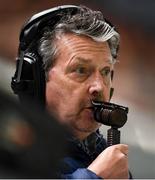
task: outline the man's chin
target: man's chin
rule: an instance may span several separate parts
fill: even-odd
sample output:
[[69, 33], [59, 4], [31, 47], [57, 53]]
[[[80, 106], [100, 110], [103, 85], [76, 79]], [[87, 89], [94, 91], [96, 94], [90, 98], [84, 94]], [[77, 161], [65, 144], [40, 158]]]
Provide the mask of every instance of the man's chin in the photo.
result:
[[89, 122], [91, 124], [86, 124], [82, 125], [78, 124], [75, 124], [72, 126], [73, 134], [75, 134], [76, 137], [80, 139], [84, 139], [85, 138], [89, 135], [97, 130], [100, 126], [100, 124], [96, 122], [91, 123]]

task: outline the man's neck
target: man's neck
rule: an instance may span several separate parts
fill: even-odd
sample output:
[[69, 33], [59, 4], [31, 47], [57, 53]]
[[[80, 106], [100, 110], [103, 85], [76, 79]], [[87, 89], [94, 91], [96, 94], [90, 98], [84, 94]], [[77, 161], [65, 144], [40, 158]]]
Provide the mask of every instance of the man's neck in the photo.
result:
[[81, 141], [85, 139], [92, 133], [94, 132], [81, 132], [77, 131], [75, 132], [74, 130], [74, 134], [73, 134], [75, 138]]

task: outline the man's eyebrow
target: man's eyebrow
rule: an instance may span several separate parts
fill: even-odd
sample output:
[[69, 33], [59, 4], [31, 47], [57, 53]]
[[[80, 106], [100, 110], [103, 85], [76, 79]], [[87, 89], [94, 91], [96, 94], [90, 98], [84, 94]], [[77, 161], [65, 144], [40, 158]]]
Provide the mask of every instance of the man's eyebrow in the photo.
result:
[[[85, 59], [87, 58], [76, 57], [76, 60], [75, 60], [70, 63], [78, 63], [87, 64], [92, 62], [92, 59], [87, 59], [89, 58]], [[108, 58], [104, 60], [106, 62], [110, 64], [114, 64], [113, 63], [111, 58]]]
[[68, 65], [82, 64], [87, 64], [91, 62], [91, 59], [87, 59], [80, 57], [75, 57], [77, 58], [73, 58], [69, 61]]
[[104, 62], [111, 64], [113, 64], [113, 59], [111, 58], [106, 58], [105, 57]]
[[86, 63], [86, 64], [91, 62], [92, 60], [91, 59], [87, 59], [79, 57], [76, 58], [78, 62], [82, 63]]
[[[85, 63], [89, 63], [93, 60], [90, 59], [87, 59], [79, 57], [77, 57], [77, 60], [80, 62]], [[113, 64], [113, 62], [112, 58], [108, 58], [103, 61], [106, 62], [110, 64]]]

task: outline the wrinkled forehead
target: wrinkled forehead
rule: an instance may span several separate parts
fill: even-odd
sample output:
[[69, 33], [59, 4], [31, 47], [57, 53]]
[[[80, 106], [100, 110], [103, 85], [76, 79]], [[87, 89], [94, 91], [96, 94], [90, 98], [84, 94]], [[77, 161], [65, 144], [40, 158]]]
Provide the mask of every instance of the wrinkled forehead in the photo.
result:
[[100, 57], [111, 63], [112, 63], [112, 57], [111, 52], [109, 47], [108, 42], [102, 42], [96, 41], [90, 37], [83, 35], [78, 35], [71, 33], [67, 33], [67, 34], [57, 37], [56, 43], [57, 45], [57, 49], [60, 54], [63, 54], [63, 56], [78, 56], [82, 55], [87, 56], [88, 60], [91, 56], [97, 57], [95, 56]]

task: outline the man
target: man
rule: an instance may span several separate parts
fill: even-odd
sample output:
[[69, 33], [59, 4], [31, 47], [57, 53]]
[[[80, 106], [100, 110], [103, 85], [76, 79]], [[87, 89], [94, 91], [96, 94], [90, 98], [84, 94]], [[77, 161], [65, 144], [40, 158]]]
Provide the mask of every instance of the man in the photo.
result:
[[[86, 7], [77, 7], [76, 13], [70, 10], [63, 12], [62, 10], [59, 14], [60, 17], [54, 25], [45, 24], [41, 31], [36, 31], [42, 33], [36, 43], [37, 47], [37, 53], [41, 57], [44, 67], [46, 79], [46, 90], [45, 94], [46, 98], [46, 104], [47, 110], [57, 117], [58, 120], [63, 124], [68, 126], [74, 136], [68, 138], [70, 148], [69, 152], [63, 160], [61, 165], [60, 174], [61, 178], [96, 179], [100, 178], [111, 179], [129, 178], [128, 163], [128, 146], [124, 144], [115, 145], [106, 148], [106, 143], [99, 131], [101, 124], [95, 121], [92, 110], [92, 100], [107, 102], [110, 100], [112, 84], [112, 79], [114, 67], [116, 60], [119, 43], [119, 34], [103, 17], [102, 12], [94, 11]], [[34, 48], [33, 42], [30, 49]], [[32, 19], [40, 15], [41, 13], [32, 18]]]

